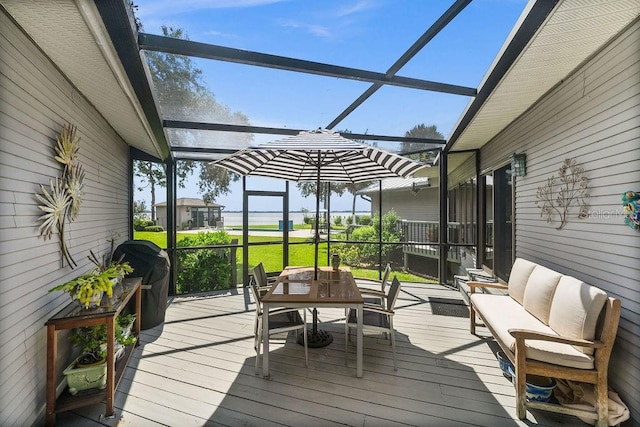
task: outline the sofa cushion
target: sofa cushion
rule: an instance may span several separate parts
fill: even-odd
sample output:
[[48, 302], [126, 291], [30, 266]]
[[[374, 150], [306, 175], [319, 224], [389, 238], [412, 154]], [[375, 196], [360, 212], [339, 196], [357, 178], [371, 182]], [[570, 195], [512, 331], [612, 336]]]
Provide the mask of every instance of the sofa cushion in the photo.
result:
[[517, 258], [514, 263], [509, 277], [508, 288], [508, 294], [520, 304], [523, 304], [524, 293], [528, 279], [537, 264], [534, 263], [521, 258]]
[[[496, 341], [503, 343], [511, 352], [515, 352], [515, 339], [507, 330], [512, 329], [525, 329], [557, 335], [555, 331], [540, 321], [509, 296], [505, 296], [477, 293], [471, 294], [471, 300], [476, 311], [480, 315], [492, 332]], [[535, 340], [526, 340], [526, 357], [532, 359], [563, 366], [585, 369], [594, 369], [594, 364], [593, 356], [585, 354], [571, 345]]]
[[557, 284], [562, 276], [562, 274], [542, 266], [537, 265], [529, 277], [524, 293], [523, 304], [524, 308], [545, 324], [548, 326], [551, 304]]
[[[594, 340], [598, 318], [603, 308], [607, 298], [606, 293], [600, 289], [589, 285], [571, 276], [563, 276], [558, 283], [551, 306], [549, 321], [549, 326], [560, 335], [575, 338], [590, 340]], [[586, 347], [576, 347], [585, 354], [593, 354], [594, 349]]]

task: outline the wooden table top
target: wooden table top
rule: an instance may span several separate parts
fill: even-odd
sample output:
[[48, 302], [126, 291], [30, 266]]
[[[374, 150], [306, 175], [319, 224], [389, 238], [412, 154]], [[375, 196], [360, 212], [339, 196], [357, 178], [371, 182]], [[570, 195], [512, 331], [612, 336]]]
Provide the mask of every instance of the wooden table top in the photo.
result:
[[272, 287], [262, 299], [263, 303], [287, 303], [308, 304], [312, 306], [316, 304], [363, 304], [363, 298], [348, 267], [342, 267], [338, 270], [334, 270], [330, 267], [318, 267], [317, 280], [314, 280], [314, 267], [287, 267], [281, 273]]

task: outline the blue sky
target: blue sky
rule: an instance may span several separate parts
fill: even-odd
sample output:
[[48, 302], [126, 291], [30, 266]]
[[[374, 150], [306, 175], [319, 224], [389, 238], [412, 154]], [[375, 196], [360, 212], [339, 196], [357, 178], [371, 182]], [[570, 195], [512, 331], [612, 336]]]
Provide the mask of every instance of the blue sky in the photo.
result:
[[[160, 25], [184, 28], [190, 40], [378, 72], [385, 72], [440, 16], [454, 2], [435, 0], [340, 0], [311, 1], [307, 0], [136, 0], [137, 13], [147, 33], [161, 34]], [[371, 85], [356, 81], [316, 76], [207, 60], [195, 59], [196, 66], [203, 70], [204, 81], [222, 104], [247, 116], [252, 125], [309, 129], [326, 126]], [[475, 0], [407, 64], [396, 74], [404, 76], [477, 88], [526, 5], [525, 0]], [[448, 137], [469, 101], [468, 97], [394, 87], [383, 87], [334, 128], [353, 132], [400, 136], [417, 124], [435, 125], [444, 136]], [[231, 210], [241, 209], [240, 189], [236, 187], [233, 195], [217, 200]], [[351, 197], [332, 200], [332, 209], [350, 209]], [[312, 201], [302, 200], [296, 195], [291, 202], [292, 209], [313, 207]], [[198, 197], [196, 184], [190, 181], [188, 191], [181, 190], [179, 196]], [[257, 136], [255, 142], [268, 142], [278, 138], [273, 136]], [[282, 188], [283, 183], [267, 183], [263, 186]]]

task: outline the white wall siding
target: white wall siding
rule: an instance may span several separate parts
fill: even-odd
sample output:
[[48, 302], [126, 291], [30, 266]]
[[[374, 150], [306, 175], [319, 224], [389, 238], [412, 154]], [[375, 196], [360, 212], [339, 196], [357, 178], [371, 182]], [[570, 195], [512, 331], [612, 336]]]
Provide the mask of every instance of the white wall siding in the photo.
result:
[[[0, 379], [0, 425], [31, 425], [44, 411], [46, 378], [46, 320], [69, 301], [67, 294], [46, 292], [52, 287], [89, 270], [92, 266], [86, 257], [90, 248], [100, 254], [109, 248], [108, 238], [118, 236], [118, 242], [128, 238], [129, 207], [128, 168], [128, 147], [86, 100], [14, 24], [4, 13], [0, 13], [0, 152]], [[48, 186], [49, 180], [59, 176], [62, 168], [53, 158], [56, 136], [67, 121], [77, 126], [81, 141], [79, 160], [86, 170], [84, 197], [78, 219], [66, 227], [67, 242], [74, 259], [80, 265], [74, 270], [66, 266], [62, 269], [57, 234], [50, 240], [40, 239], [38, 229], [39, 203], [33, 194], [40, 192], [40, 184]], [[60, 359], [67, 359], [69, 355], [66, 345], [61, 345]]]
[[[438, 221], [439, 215], [439, 195], [437, 187], [432, 186], [430, 187], [422, 187], [415, 195], [409, 190], [383, 191], [382, 208], [383, 215], [392, 210], [403, 219], [425, 221]], [[378, 193], [374, 193], [370, 195], [372, 199], [371, 208], [372, 212], [378, 212], [379, 198]]]
[[[610, 368], [610, 384], [630, 408], [633, 420], [640, 421], [640, 342], [640, 234], [623, 223], [621, 195], [627, 190], [640, 191], [640, 49], [640, 23], [636, 23], [544, 97], [482, 150], [482, 168], [487, 169], [505, 161], [512, 152], [522, 152], [527, 154], [527, 176], [516, 178], [516, 254], [565, 273], [602, 288], [622, 301], [622, 316]], [[536, 204], [536, 192], [553, 173], [557, 177], [562, 161], [567, 158], [575, 159], [584, 169], [584, 174], [588, 179], [588, 204], [590, 215], [584, 219], [577, 219], [575, 207], [562, 230], [554, 229], [560, 223], [548, 224]]]

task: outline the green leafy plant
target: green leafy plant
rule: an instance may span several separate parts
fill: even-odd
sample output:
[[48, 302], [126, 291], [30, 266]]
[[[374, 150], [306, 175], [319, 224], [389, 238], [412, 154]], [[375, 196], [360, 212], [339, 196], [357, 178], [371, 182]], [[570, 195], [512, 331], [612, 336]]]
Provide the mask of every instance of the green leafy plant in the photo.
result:
[[[101, 324], [92, 326], [79, 328], [74, 329], [69, 338], [72, 343], [80, 348], [83, 353], [77, 362], [82, 365], [100, 362], [106, 358], [107, 329], [105, 324]], [[127, 333], [126, 328], [134, 321], [135, 316], [131, 314], [121, 314], [116, 318], [115, 327], [115, 343], [125, 346], [135, 343], [137, 338], [132, 335]]]
[[135, 220], [134, 218], [134, 230], [137, 231], [145, 231], [145, 228], [150, 226], [154, 226], [155, 225], [154, 221], [145, 219], [136, 218]]
[[[334, 249], [339, 253], [344, 263], [351, 266], [372, 265], [378, 262], [380, 218], [377, 212], [373, 218], [367, 217], [365, 221], [372, 225], [355, 228], [350, 227], [347, 231], [350, 235], [349, 239], [355, 241], [369, 243], [347, 244], [341, 244]], [[392, 210], [383, 215], [382, 220], [382, 242], [387, 242], [382, 247], [382, 255], [384, 259], [389, 259], [401, 246], [393, 243], [401, 240], [401, 232], [397, 225], [402, 218]]]
[[179, 241], [177, 246], [181, 247], [177, 254], [178, 273], [176, 282], [179, 293], [201, 292], [219, 289], [228, 289], [230, 285], [231, 271], [232, 267], [229, 262], [230, 248], [209, 248], [205, 246], [220, 245], [226, 245], [231, 243], [231, 237], [223, 229], [215, 232], [200, 233], [186, 237]]
[[113, 297], [113, 287], [114, 283], [111, 279], [117, 279], [129, 273], [133, 272], [133, 268], [126, 262], [122, 263], [112, 263], [107, 267], [102, 270], [98, 267], [88, 273], [77, 277], [69, 281], [50, 289], [49, 292], [58, 291], [68, 292], [72, 299], [77, 299], [85, 308], [89, 308], [95, 294], [106, 293], [108, 297]]

